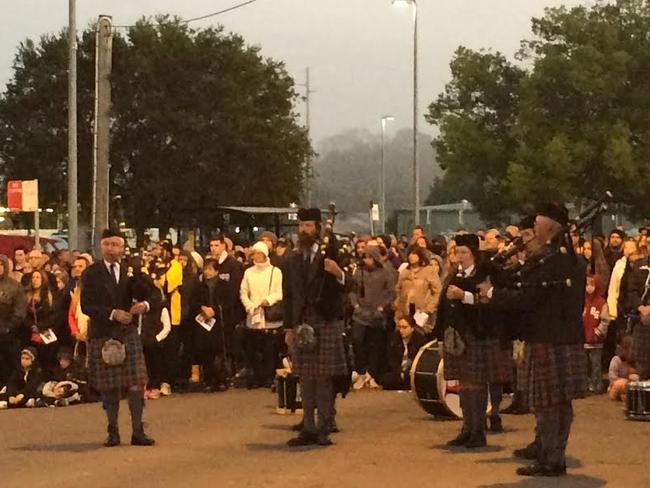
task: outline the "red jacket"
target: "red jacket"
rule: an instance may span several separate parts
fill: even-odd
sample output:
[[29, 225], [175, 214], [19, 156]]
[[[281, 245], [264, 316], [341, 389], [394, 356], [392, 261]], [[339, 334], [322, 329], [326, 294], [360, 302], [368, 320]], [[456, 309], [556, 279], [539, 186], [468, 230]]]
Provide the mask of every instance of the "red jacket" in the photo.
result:
[[[585, 299], [582, 317], [586, 344], [602, 344], [605, 338], [606, 332], [599, 328], [601, 324], [603, 307], [607, 304], [606, 299], [602, 296], [600, 279], [598, 275], [593, 276], [595, 284], [595, 291], [591, 294], [585, 293]], [[597, 333], [598, 330], [601, 334]]]

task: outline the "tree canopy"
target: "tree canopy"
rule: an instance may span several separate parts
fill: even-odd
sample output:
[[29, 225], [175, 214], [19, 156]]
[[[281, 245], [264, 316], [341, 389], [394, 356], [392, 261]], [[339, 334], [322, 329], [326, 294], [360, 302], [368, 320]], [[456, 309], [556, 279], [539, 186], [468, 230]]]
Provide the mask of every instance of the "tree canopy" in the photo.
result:
[[614, 6], [600, 1], [591, 7], [559, 8], [546, 9], [544, 17], [532, 19], [533, 39], [522, 41], [517, 62], [508, 60], [500, 53], [459, 48], [451, 64], [452, 78], [442, 94], [430, 105], [427, 120], [440, 128], [434, 143], [444, 175], [435, 186], [429, 201], [455, 199], [460, 195], [473, 202], [484, 217], [494, 220], [507, 213], [520, 211], [524, 205], [550, 199], [577, 203], [598, 197], [608, 189], [614, 192], [616, 200], [625, 204], [629, 214], [636, 217], [650, 214], [650, 204], [643, 196], [650, 182], [650, 52], [650, 3], [646, 0], [619, 0]]
[[[240, 35], [224, 32], [221, 27], [193, 29], [174, 18], [163, 16], [154, 19], [142, 19], [124, 35], [114, 33], [113, 46], [111, 148], [111, 195], [122, 197], [128, 225], [138, 228], [153, 226], [165, 227], [178, 223], [179, 212], [222, 205], [285, 205], [300, 198], [312, 151], [307, 132], [299, 123], [294, 108], [297, 97], [292, 79], [281, 62], [261, 56], [259, 47], [249, 46]], [[28, 39], [19, 46], [13, 68], [13, 76], [0, 98], [0, 168], [5, 178], [27, 179], [39, 178], [42, 204], [63, 209], [66, 201], [67, 155], [67, 34], [62, 32], [57, 35], [44, 35], [38, 43]], [[94, 115], [94, 29], [90, 27], [80, 35], [78, 56], [79, 198], [83, 213], [87, 214], [91, 205], [92, 173], [92, 127]]]

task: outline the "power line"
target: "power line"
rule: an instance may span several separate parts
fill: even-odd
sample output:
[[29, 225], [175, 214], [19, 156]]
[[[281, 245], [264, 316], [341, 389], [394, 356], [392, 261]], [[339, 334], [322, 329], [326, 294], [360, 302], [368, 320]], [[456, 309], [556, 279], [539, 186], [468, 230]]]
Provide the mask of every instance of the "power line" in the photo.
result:
[[[187, 24], [212, 17], [216, 16], [236, 10], [244, 7], [254, 3], [259, 0], [247, 0], [231, 7], [207, 14], [201, 16], [188, 19], [184, 20], [182, 19], [179, 23]], [[117, 25], [112, 28], [119, 29], [128, 29], [137, 26], [133, 25]]]

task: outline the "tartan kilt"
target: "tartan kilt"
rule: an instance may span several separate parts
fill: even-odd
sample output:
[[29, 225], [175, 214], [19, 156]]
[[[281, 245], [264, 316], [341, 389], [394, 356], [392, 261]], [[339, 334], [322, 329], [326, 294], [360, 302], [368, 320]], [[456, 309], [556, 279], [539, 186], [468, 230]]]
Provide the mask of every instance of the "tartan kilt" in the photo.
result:
[[317, 379], [338, 376], [342, 376], [347, 374], [347, 365], [343, 340], [343, 325], [341, 321], [334, 321], [317, 324], [311, 324], [315, 331], [316, 337], [316, 343], [313, 351], [295, 351], [293, 355], [293, 363], [294, 373], [302, 379]]
[[632, 336], [631, 357], [634, 361], [650, 368], [650, 326], [637, 323], [634, 328]]
[[463, 338], [465, 345], [465, 352], [460, 356], [444, 355], [444, 376], [446, 380], [457, 380], [461, 383], [483, 384], [488, 383], [505, 383], [511, 380], [512, 374], [512, 355], [510, 351], [502, 348], [500, 339], [494, 338], [478, 339], [471, 332], [467, 332]]
[[117, 390], [123, 392], [134, 387], [144, 389], [148, 381], [147, 371], [141, 341], [136, 329], [132, 326], [122, 339], [126, 350], [125, 362], [117, 366], [109, 366], [104, 363], [101, 352], [103, 345], [107, 338], [90, 338], [88, 344], [88, 374], [90, 385], [100, 392]]
[[527, 395], [529, 404], [533, 409], [550, 407], [577, 398], [581, 398], [585, 396], [587, 377], [587, 367], [583, 344], [564, 344], [528, 343], [526, 353], [527, 375]]

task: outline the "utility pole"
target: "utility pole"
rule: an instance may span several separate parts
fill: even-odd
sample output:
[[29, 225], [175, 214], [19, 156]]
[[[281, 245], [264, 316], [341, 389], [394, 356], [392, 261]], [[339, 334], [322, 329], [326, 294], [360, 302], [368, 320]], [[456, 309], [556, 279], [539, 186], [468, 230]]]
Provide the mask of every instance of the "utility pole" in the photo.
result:
[[110, 166], [109, 162], [110, 134], [111, 91], [110, 80], [112, 65], [112, 21], [110, 16], [100, 16], [96, 30], [96, 79], [94, 141], [94, 174], [93, 197], [93, 247], [99, 256], [101, 236], [102, 231], [109, 226], [109, 176]]
[[[311, 126], [310, 109], [311, 94], [315, 92], [311, 90], [310, 75], [310, 68], [306, 67], [305, 82], [306, 83], [297, 85], [305, 87], [305, 115], [307, 132], [311, 142], [311, 134], [310, 130]], [[311, 207], [312, 193], [312, 178], [311, 173], [312, 169], [311, 165], [312, 161], [310, 159], [309, 166], [310, 173], [308, 174], [306, 184], [307, 184], [306, 193], [307, 206]]]
[[79, 249], [78, 234], [78, 181], [77, 158], [77, 40], [76, 17], [76, 0], [69, 0], [69, 22], [68, 37], [69, 61], [68, 84], [68, 197], [67, 201], [68, 213], [68, 246], [70, 250]]

